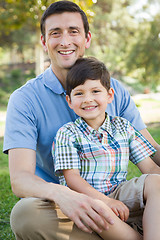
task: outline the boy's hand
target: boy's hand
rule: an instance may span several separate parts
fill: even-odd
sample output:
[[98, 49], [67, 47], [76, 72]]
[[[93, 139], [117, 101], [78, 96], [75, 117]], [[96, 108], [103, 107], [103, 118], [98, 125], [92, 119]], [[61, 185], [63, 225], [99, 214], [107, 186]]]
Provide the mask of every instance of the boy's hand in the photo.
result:
[[121, 217], [119, 218], [123, 221], [127, 221], [127, 220], [129, 216], [129, 210], [127, 206], [122, 202], [121, 201], [109, 198], [108, 198], [106, 202], [107, 204], [118, 217]]

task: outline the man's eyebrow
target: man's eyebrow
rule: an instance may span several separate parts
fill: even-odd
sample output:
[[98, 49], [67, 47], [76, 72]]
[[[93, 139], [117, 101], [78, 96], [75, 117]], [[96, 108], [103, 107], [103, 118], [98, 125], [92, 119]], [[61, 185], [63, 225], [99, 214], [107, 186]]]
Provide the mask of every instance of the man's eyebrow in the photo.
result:
[[[62, 30], [61, 29], [60, 27], [56, 27], [54, 28], [49, 29], [49, 32], [52, 31]], [[69, 29], [75, 29], [80, 30], [80, 27], [76, 26], [69, 26], [68, 30]]]
[[53, 28], [49, 29], [49, 32], [56, 31], [60, 30], [60, 28], [56, 27], [57, 28]]
[[80, 30], [80, 27], [76, 26], [70, 26], [69, 29], [75, 29]]

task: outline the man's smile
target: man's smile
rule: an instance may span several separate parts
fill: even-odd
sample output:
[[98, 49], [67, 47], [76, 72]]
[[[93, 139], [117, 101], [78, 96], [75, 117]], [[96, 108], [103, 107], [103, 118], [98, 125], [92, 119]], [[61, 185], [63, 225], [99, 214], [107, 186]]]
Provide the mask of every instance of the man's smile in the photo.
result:
[[69, 55], [73, 53], [75, 51], [73, 50], [70, 50], [66, 51], [58, 51], [60, 54], [65, 55]]

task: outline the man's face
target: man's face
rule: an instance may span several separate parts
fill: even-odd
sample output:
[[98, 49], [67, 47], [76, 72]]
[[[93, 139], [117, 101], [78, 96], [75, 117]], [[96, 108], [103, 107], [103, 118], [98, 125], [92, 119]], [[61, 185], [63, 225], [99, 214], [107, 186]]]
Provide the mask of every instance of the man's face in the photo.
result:
[[42, 41], [44, 48], [48, 53], [51, 60], [52, 66], [52, 68], [55, 73], [64, 69], [69, 69], [75, 62], [78, 58], [83, 56], [85, 51], [85, 48], [89, 48], [91, 39], [90, 31], [88, 34], [88, 36], [86, 39], [85, 32], [83, 22], [80, 13], [64, 12], [65, 13], [58, 14], [54, 14], [50, 16], [46, 19], [45, 26], [45, 35], [46, 41], [44, 42]]

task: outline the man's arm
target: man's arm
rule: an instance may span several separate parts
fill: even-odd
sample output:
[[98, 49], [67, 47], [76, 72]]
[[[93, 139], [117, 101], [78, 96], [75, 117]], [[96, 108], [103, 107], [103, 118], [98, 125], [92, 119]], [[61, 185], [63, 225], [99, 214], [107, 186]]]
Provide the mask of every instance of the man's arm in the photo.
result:
[[146, 128], [144, 129], [143, 129], [140, 131], [143, 136], [148, 140], [157, 151], [155, 154], [152, 158], [155, 163], [159, 166], [160, 166], [160, 146], [153, 138]]
[[140, 113], [129, 93], [127, 89], [125, 89], [121, 83], [115, 79], [111, 78], [111, 84], [115, 91], [114, 98], [113, 102], [107, 106], [107, 110], [110, 115], [115, 116], [119, 116], [124, 118], [128, 120], [136, 129], [140, 131], [143, 136], [148, 140], [157, 151], [153, 158], [152, 158], [157, 165], [160, 166], [160, 146], [153, 138], [146, 128], [146, 126], [143, 121], [140, 115]]
[[11, 184], [13, 192], [19, 197], [35, 197], [39, 198], [46, 199], [53, 201], [58, 204], [63, 213], [67, 216], [82, 230], [87, 232], [91, 232], [93, 230], [100, 233], [103, 229], [108, 229], [108, 223], [113, 224], [113, 221], [109, 215], [107, 209], [106, 205], [101, 201], [93, 199], [83, 194], [77, 193], [64, 186], [57, 184], [45, 182], [45, 181], [34, 174], [36, 165], [36, 151], [29, 149], [18, 148], [9, 150], [9, 165]]
[[76, 191], [80, 193], [86, 194], [88, 196], [93, 198], [94, 199], [98, 199], [102, 201], [109, 206], [116, 215], [120, 217], [122, 221], [127, 221], [127, 220], [129, 216], [129, 210], [126, 205], [122, 203], [122, 202], [108, 197], [102, 193], [98, 191], [94, 188], [86, 181], [80, 176], [79, 171], [78, 169], [66, 169], [68, 170], [63, 170], [63, 173], [66, 180], [67, 184], [71, 189]]

